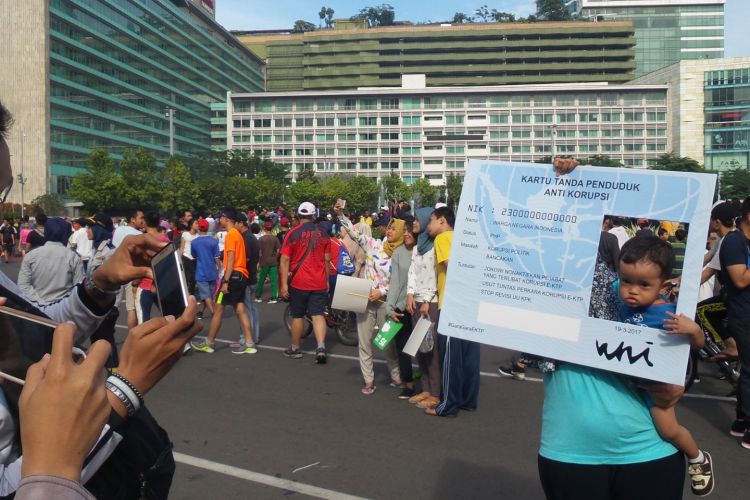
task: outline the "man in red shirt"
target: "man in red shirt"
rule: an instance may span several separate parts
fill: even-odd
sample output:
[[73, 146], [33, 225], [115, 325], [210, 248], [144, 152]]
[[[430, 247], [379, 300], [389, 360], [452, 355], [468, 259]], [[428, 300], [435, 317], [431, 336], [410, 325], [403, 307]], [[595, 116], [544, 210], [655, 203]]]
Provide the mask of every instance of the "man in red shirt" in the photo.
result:
[[324, 316], [327, 300], [328, 278], [327, 270], [330, 264], [329, 247], [329, 237], [326, 231], [313, 223], [316, 210], [312, 203], [304, 202], [299, 207], [297, 213], [301, 223], [292, 229], [285, 238], [281, 251], [280, 268], [280, 296], [289, 299], [292, 312], [292, 333], [291, 346], [283, 352], [287, 358], [299, 359], [303, 356], [299, 348], [306, 314], [312, 318], [314, 334], [317, 342], [316, 363], [321, 364], [326, 363], [325, 337], [327, 328]]
[[233, 306], [240, 323], [241, 329], [245, 340], [244, 344], [232, 349], [233, 354], [253, 354], [257, 352], [253, 342], [250, 321], [244, 306], [244, 297], [249, 275], [246, 262], [246, 252], [243, 237], [235, 226], [237, 215], [235, 209], [226, 209], [221, 212], [220, 223], [227, 231], [224, 247], [223, 272], [222, 283], [214, 308], [214, 312], [211, 321], [207, 340], [201, 344], [190, 343], [194, 349], [202, 352], [213, 353], [215, 349], [215, 339], [221, 326], [223, 317], [223, 310], [225, 306]]

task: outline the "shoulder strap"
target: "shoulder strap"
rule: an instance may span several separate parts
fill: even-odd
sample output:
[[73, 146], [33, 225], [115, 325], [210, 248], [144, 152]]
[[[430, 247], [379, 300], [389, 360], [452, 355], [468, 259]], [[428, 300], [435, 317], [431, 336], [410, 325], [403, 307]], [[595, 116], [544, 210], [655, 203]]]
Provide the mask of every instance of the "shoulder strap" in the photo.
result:
[[294, 277], [302, 265], [315, 243], [319, 234], [318, 229], [317, 227], [312, 237], [309, 241], [308, 245], [305, 252], [298, 263], [294, 270], [290, 273], [288, 282], [290, 286]]

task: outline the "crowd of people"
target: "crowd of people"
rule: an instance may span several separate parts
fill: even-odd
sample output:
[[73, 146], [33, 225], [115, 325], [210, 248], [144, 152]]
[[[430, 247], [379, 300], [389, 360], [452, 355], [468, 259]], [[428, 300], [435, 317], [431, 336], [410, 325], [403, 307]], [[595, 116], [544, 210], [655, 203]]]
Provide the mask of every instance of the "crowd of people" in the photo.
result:
[[[17, 285], [0, 272], [0, 302], [63, 323], [55, 331], [50, 354], [40, 353], [28, 370], [25, 387], [20, 394], [5, 382], [0, 386], [0, 496], [16, 492], [18, 498], [91, 498], [91, 493], [106, 499], [111, 480], [106, 464], [121, 468], [123, 459], [117, 450], [128, 449], [131, 456], [149, 455], [136, 433], [127, 431], [133, 421], [159, 428], [144, 406], [144, 396], [164, 376], [186, 348], [212, 355], [225, 308], [231, 306], [238, 318], [242, 335], [230, 347], [233, 354], [255, 354], [261, 337], [258, 305], [268, 282], [268, 304], [288, 300], [292, 315], [291, 342], [282, 355], [293, 360], [303, 358], [302, 337], [309, 317], [315, 338], [314, 361], [326, 365], [327, 320], [337, 275], [351, 275], [371, 282], [366, 311], [356, 315], [362, 396], [372, 396], [377, 389], [372, 340], [388, 319], [403, 326], [384, 350], [390, 386], [400, 389], [396, 395], [435, 417], [452, 417], [478, 408], [480, 347], [477, 343], [440, 334], [440, 322], [456, 214], [446, 204], [412, 209], [405, 201], [373, 212], [347, 213], [343, 198], [331, 208], [303, 202], [291, 212], [282, 207], [247, 212], [228, 207], [214, 216], [186, 210], [170, 221], [154, 211], [132, 210], [123, 221], [100, 212], [77, 220], [39, 215], [17, 227], [7, 219], [0, 228], [5, 260], [16, 254], [23, 257]], [[521, 380], [529, 362], [544, 370], [545, 394], [538, 465], [543, 488], [549, 499], [680, 498], [686, 469], [695, 495], [707, 495], [715, 488], [711, 457], [679, 423], [673, 407], [683, 392], [681, 387], [658, 384], [592, 368], [525, 355], [502, 372]], [[675, 313], [674, 300], [664, 293], [680, 283], [687, 229], [664, 221], [635, 220], [631, 232], [621, 217], [604, 218], [593, 285], [590, 315], [598, 318], [638, 323], [688, 337], [694, 349], [704, 342], [703, 330], [691, 319]], [[702, 280], [704, 300], [723, 300], [727, 305], [726, 357], [740, 359], [741, 375], [737, 390], [737, 416], [729, 431], [750, 449], [750, 250], [750, 197], [740, 204], [725, 202], [714, 206]], [[158, 302], [149, 261], [166, 244], [174, 244], [180, 253], [191, 297], [184, 314], [178, 318], [151, 315]], [[9, 152], [3, 136], [10, 124], [10, 114], [0, 105], [0, 187], [12, 185]], [[432, 324], [415, 356], [421, 375], [416, 377], [412, 357], [402, 351], [414, 327], [424, 317]], [[113, 339], [120, 300], [126, 302], [128, 336], [119, 350]], [[131, 464], [133, 474], [121, 480], [134, 488], [146, 486], [146, 472]], [[78, 364], [71, 362], [71, 347], [91, 341], [87, 360]], [[205, 341], [189, 342], [207, 316], [211, 316]], [[564, 175], [577, 166], [574, 160], [555, 160], [557, 175]]]

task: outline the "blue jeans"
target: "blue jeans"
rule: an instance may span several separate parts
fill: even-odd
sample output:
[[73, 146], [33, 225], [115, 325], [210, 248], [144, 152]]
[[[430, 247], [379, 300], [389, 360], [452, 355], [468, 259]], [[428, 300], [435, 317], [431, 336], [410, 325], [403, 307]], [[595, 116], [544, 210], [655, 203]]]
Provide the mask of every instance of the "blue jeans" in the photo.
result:
[[142, 321], [145, 322], [151, 319], [151, 312], [153, 304], [156, 302], [156, 295], [154, 292], [143, 290], [141, 292], [140, 302], [142, 313]]
[[[258, 343], [260, 339], [259, 335], [260, 321], [258, 306], [255, 301], [256, 295], [256, 284], [248, 284], [245, 292], [244, 303], [251, 326], [253, 338], [254, 342]], [[241, 334], [241, 336], [241, 342], [245, 341]]]

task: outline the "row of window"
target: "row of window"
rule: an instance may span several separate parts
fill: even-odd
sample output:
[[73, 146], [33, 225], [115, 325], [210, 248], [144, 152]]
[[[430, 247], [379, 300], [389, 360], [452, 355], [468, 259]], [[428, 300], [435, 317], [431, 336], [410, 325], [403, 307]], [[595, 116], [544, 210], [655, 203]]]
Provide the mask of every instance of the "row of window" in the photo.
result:
[[234, 103], [235, 112], [274, 112], [355, 110], [438, 109], [489, 108], [556, 106], [561, 107], [584, 106], [615, 106], [666, 105], [666, 91], [650, 91], [648, 92], [602, 93], [517, 95], [479, 96], [451, 96], [388, 98], [301, 98], [294, 100], [287, 98], [278, 99], [250, 100], [237, 99]]
[[[487, 121], [488, 115], [465, 115], [415, 116], [400, 116], [333, 117], [311, 117], [258, 118], [254, 119], [244, 118], [233, 119], [233, 128], [276, 128], [349, 127], [406, 126], [432, 125], [436, 126], [449, 125], [469, 125], [475, 123]], [[588, 113], [522, 114], [489, 114], [489, 120], [489, 124], [574, 123], [595, 123], [644, 122], [644, 117], [647, 122], [666, 122], [666, 112], [662, 111], [643, 112], [639, 111], [626, 111], [627, 112]]]
[[[422, 134], [418, 132], [408, 132], [358, 133], [329, 133], [266, 134], [234, 135], [234, 141], [238, 143], [270, 143], [313, 142], [321, 143], [328, 142], [355, 142], [396, 141], [422, 141]], [[563, 129], [554, 131], [557, 138], [603, 138], [666, 137], [666, 128], [655, 128], [639, 129]], [[550, 138], [554, 132], [549, 129], [537, 129], [533, 130], [489, 130], [489, 138], [494, 140], [513, 139]], [[468, 135], [477, 135], [479, 140], [484, 140], [485, 131], [473, 131]], [[443, 147], [440, 145], [424, 147], [428, 150], [433, 147]], [[426, 138], [436, 134], [425, 134]]]
[[[400, 152], [398, 147], [387, 147], [379, 148], [373, 147], [369, 148], [299, 148], [261, 149], [254, 150], [262, 156], [287, 157], [296, 156], [300, 157], [309, 156], [327, 157], [368, 156], [385, 156], [392, 155], [417, 156], [421, 154], [421, 148], [417, 147], [409, 148], [402, 148]], [[580, 144], [557, 144], [555, 148], [557, 153], [624, 152], [666, 152], [666, 143], [623, 143], [582, 143]], [[492, 145], [488, 147], [482, 143], [481, 145], [458, 146], [446, 146], [444, 152], [448, 155], [461, 155], [475, 153], [527, 153], [552, 153], [552, 146], [548, 144]]]

